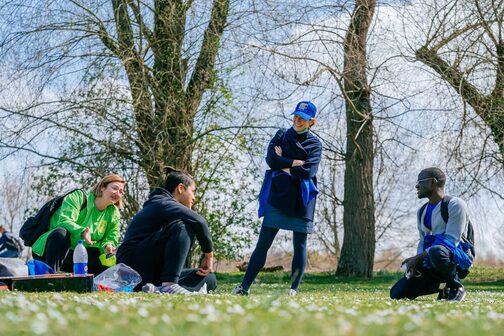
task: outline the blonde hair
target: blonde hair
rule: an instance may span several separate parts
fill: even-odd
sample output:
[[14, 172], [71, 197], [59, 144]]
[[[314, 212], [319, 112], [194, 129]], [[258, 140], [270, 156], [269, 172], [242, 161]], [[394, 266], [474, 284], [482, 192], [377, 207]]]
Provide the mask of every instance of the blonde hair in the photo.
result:
[[[126, 184], [126, 181], [120, 176], [118, 175], [112, 174], [104, 177], [97, 183], [92, 187], [91, 191], [95, 196], [96, 197], [101, 197], [102, 195], [102, 188], [106, 188], [109, 183], [113, 183], [114, 182]], [[115, 205], [120, 209], [124, 208], [123, 207], [123, 201], [121, 197], [114, 205]]]

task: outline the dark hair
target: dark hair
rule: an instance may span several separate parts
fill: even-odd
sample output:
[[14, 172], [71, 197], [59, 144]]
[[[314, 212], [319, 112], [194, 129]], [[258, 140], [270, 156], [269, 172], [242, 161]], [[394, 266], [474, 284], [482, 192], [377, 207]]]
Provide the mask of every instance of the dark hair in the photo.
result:
[[440, 169], [436, 167], [430, 167], [425, 169], [421, 172], [424, 172], [427, 176], [427, 177], [436, 179], [436, 185], [439, 187], [444, 187], [446, 180], [446, 176], [444, 172]]
[[194, 182], [193, 177], [187, 172], [183, 170], [179, 170], [169, 166], [165, 166], [163, 169], [163, 173], [166, 175], [164, 184], [164, 188], [171, 193], [173, 193], [178, 185], [182, 183], [186, 189]]

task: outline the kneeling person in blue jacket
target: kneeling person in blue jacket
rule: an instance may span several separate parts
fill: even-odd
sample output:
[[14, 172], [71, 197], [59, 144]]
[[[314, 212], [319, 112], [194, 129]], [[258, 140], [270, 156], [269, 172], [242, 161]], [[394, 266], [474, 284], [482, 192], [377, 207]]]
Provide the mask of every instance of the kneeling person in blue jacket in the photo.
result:
[[[438, 300], [445, 299], [449, 301], [462, 301], [466, 295], [460, 277], [466, 275], [472, 263], [467, 244], [460, 240], [467, 227], [466, 203], [458, 197], [445, 196], [444, 188], [446, 180], [444, 172], [438, 168], [433, 167], [425, 169], [420, 172], [416, 186], [418, 198], [428, 198], [428, 203], [421, 207], [417, 214], [417, 225], [420, 237], [416, 256], [407, 259], [402, 263], [407, 273], [390, 290], [391, 299], [414, 299], [419, 296], [438, 293]], [[448, 213], [443, 216], [443, 206], [447, 207]]]
[[[194, 202], [195, 183], [191, 175], [184, 171], [174, 169], [170, 167], [165, 167], [166, 178], [163, 187], [158, 187], [152, 192], [142, 208], [133, 218], [125, 234], [124, 242], [120, 246], [117, 253], [117, 260], [131, 267], [141, 275], [143, 281], [134, 289], [144, 291], [171, 294], [189, 294], [199, 291], [205, 284], [208, 290], [216, 290], [216, 278], [213, 272], [213, 253], [212, 240], [207, 223], [204, 218], [191, 209]], [[199, 268], [193, 269], [182, 269], [185, 263], [195, 236], [198, 241], [204, 254]]]

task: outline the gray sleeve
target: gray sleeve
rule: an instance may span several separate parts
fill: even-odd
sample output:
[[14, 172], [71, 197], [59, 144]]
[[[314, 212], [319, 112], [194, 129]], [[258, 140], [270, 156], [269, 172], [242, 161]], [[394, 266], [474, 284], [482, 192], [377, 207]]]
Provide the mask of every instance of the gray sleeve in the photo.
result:
[[448, 222], [446, 226], [445, 237], [449, 239], [457, 246], [460, 241], [463, 233], [466, 227], [467, 217], [467, 207], [466, 203], [462, 200], [458, 198], [452, 198], [448, 205], [448, 211], [449, 217]]
[[417, 212], [417, 217], [416, 215], [417, 221], [417, 227], [419, 234], [419, 242], [417, 248], [417, 254], [419, 254], [423, 253], [424, 235], [424, 233], [421, 227], [421, 222], [419, 219], [420, 213], [419, 215], [420, 210], [420, 208]]

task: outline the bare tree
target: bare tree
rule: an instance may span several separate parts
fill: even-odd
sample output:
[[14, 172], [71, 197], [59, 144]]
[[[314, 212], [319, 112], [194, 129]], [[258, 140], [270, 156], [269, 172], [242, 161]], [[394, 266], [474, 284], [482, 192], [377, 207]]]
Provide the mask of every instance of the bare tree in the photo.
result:
[[417, 60], [423, 63], [433, 70], [460, 95], [464, 102], [469, 105], [484, 124], [490, 129], [494, 142], [498, 145], [501, 156], [500, 161], [503, 162], [504, 150], [504, 20], [504, 2], [500, 0], [473, 0], [469, 1], [445, 0], [426, 4], [429, 26], [423, 46], [417, 49], [415, 55]]
[[[139, 157], [137, 164], [142, 168], [150, 187], [157, 185], [161, 176], [160, 165], [168, 164], [192, 171], [191, 161], [194, 127], [193, 122], [205, 92], [212, 87], [215, 79], [214, 66], [229, 13], [229, 0], [216, 0], [212, 2], [192, 1], [169, 1], [157, 0], [147, 1], [111, 0], [79, 1], [75, 0], [62, 3], [54, 2], [47, 4], [19, 1], [8, 2], [0, 7], [2, 15], [16, 26], [20, 25], [19, 20], [27, 19], [20, 30], [13, 30], [6, 34], [1, 43], [3, 56], [11, 59], [17, 54], [30, 54], [20, 65], [19, 74], [29, 74], [44, 68], [45, 74], [40, 86], [46, 87], [68, 72], [79, 71], [89, 76], [84, 80], [93, 81], [110, 71], [122, 70], [127, 81], [131, 110], [131, 118], [123, 121], [134, 136], [131, 140]], [[33, 117], [33, 111], [41, 104], [40, 100], [23, 108], [3, 108], [7, 113]], [[55, 111], [52, 116], [40, 117], [30, 122], [55, 126]], [[45, 106], [56, 105], [60, 112], [69, 107], [64, 101], [43, 102]], [[120, 144], [109, 142], [115, 151], [132, 151]], [[26, 143], [9, 144], [13, 147], [26, 149], [30, 146]], [[31, 48], [30, 52], [25, 51], [26, 46]], [[71, 106], [78, 109], [84, 106]]]
[[8, 231], [16, 233], [19, 229], [23, 221], [24, 215], [23, 210], [27, 208], [30, 203], [31, 193], [30, 194], [31, 176], [29, 171], [26, 167], [23, 169], [16, 170], [16, 173], [4, 171], [0, 178], [0, 224], [5, 227]]

